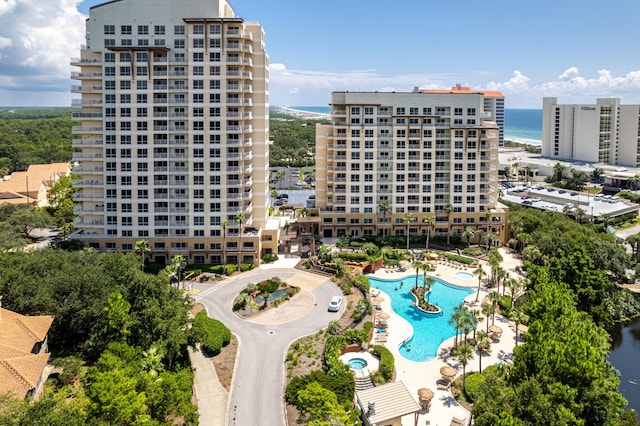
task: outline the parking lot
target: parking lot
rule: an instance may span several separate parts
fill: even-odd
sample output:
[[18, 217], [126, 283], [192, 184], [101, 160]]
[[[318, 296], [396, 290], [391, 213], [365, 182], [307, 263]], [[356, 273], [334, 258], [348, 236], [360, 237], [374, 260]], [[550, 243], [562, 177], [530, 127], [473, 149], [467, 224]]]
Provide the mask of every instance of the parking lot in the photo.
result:
[[565, 212], [565, 206], [569, 213], [575, 212], [575, 209], [580, 208], [586, 213], [587, 217], [594, 218], [607, 214], [611, 217], [618, 216], [639, 210], [640, 206], [612, 196], [594, 195], [588, 193], [572, 191], [539, 185], [527, 186], [522, 186], [512, 185], [507, 188], [502, 183], [501, 188], [503, 192], [503, 199], [511, 202], [542, 209], [560, 212]]

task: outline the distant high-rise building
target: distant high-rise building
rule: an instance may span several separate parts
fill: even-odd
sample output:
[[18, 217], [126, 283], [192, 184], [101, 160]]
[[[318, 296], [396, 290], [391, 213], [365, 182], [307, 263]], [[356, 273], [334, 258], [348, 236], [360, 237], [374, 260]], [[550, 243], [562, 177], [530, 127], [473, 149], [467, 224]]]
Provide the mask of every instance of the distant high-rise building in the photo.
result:
[[498, 127], [484, 110], [486, 97], [481, 93], [427, 93], [416, 91], [401, 93], [337, 92], [332, 93], [331, 124], [317, 124], [316, 147], [316, 203], [319, 229], [324, 237], [390, 235], [425, 235], [430, 232], [431, 237], [462, 236], [467, 227], [474, 231], [473, 240], [498, 246], [505, 243], [508, 209], [498, 202]]
[[558, 104], [556, 97], [545, 97], [543, 101], [542, 156], [554, 159], [571, 160], [634, 167], [640, 167], [640, 105], [621, 105], [619, 98], [598, 98], [595, 104]]
[[444, 94], [448, 93], [453, 94], [460, 94], [481, 93], [484, 97], [484, 111], [487, 116], [498, 125], [499, 133], [499, 146], [504, 147], [504, 95], [500, 92], [494, 91], [472, 90], [468, 87], [464, 87], [459, 84], [448, 90], [424, 90], [423, 93], [437, 93]]
[[81, 48], [81, 56], [72, 60], [72, 64], [81, 68], [71, 76], [81, 83], [71, 91], [82, 96], [72, 102], [82, 110], [73, 116], [81, 124], [73, 128], [75, 173], [83, 176], [77, 183], [76, 212], [81, 215], [74, 238], [100, 251], [131, 251], [138, 240], [148, 240], [153, 261], [164, 263], [177, 254], [184, 255], [189, 263], [222, 263], [225, 256], [228, 263], [256, 263], [262, 254], [277, 249], [277, 238], [260, 238], [267, 219], [268, 191], [268, 60], [263, 29], [258, 23], [245, 23], [225, 0], [115, 0], [92, 7], [86, 23], [86, 45]]

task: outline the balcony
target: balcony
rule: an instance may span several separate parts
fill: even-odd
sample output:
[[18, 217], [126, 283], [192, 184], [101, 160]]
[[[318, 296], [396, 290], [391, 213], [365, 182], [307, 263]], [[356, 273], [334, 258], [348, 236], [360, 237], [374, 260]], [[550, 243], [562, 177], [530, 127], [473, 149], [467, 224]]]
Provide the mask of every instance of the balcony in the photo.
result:
[[102, 59], [100, 58], [82, 58], [75, 57], [71, 58], [70, 63], [73, 66], [102, 66]]
[[71, 78], [76, 80], [93, 79], [101, 79], [103, 75], [102, 72], [72, 72], [71, 74]]
[[73, 139], [72, 142], [72, 146], [101, 146], [103, 143], [102, 139]]
[[101, 134], [103, 131], [103, 127], [101, 126], [73, 126], [72, 129], [72, 134]]
[[87, 86], [83, 86], [73, 85], [75, 86], [71, 86], [71, 92], [74, 93], [101, 93], [103, 89], [103, 88], [104, 87], [95, 85]]

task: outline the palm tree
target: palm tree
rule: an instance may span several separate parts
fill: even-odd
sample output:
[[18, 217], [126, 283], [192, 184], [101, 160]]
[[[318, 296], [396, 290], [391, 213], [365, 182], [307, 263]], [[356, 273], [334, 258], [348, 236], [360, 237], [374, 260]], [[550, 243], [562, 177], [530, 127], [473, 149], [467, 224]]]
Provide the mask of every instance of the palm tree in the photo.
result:
[[430, 299], [431, 289], [433, 285], [434, 283], [435, 285], [435, 280], [432, 276], [427, 276], [427, 271], [431, 270], [428, 264], [424, 264], [423, 267], [427, 268], [423, 270], [424, 275], [423, 280], [423, 284], [425, 288], [425, 292], [427, 297], [427, 302], [430, 306]]
[[506, 180], [508, 183], [509, 181], [509, 180], [511, 172], [511, 168], [508, 166], [507, 166], [503, 169], [505, 174]]
[[465, 384], [466, 366], [473, 357], [473, 350], [470, 344], [465, 343], [457, 347], [455, 351], [454, 355], [458, 360], [463, 367], [463, 393], [465, 390]]
[[514, 321], [515, 325], [515, 337], [516, 345], [517, 347], [518, 337], [518, 329], [520, 324], [526, 323], [529, 319], [528, 315], [521, 310], [516, 308], [517, 309], [512, 310], [510, 316], [510, 318]]
[[144, 240], [140, 240], [135, 242], [134, 252], [137, 253], [141, 256], [141, 270], [144, 272], [145, 257], [146, 253], [151, 251], [148, 241]]
[[510, 278], [505, 282], [505, 286], [509, 287], [511, 291], [511, 300], [510, 307], [513, 308], [515, 301], [515, 297], [519, 292], [525, 288], [525, 285], [523, 281], [514, 278]]
[[150, 374], [150, 376], [155, 378], [160, 372], [164, 371], [164, 366], [162, 362], [164, 355], [163, 351], [154, 344], [146, 351], [142, 351], [142, 359], [141, 366], [142, 370]]
[[429, 248], [429, 245], [430, 233], [434, 226], [435, 226], [436, 220], [434, 215], [430, 215], [423, 217], [423, 224], [427, 225], [426, 244], [426, 249], [428, 252]]
[[182, 278], [183, 270], [186, 265], [186, 258], [182, 255], [175, 255], [172, 259], [170, 268], [173, 274], [175, 274], [178, 280], [178, 288], [182, 287], [181, 286], [181, 282]]
[[[384, 199], [386, 200], [382, 200], [378, 206], [379, 211], [383, 214], [383, 219], [381, 222], [386, 224], [387, 222], [387, 214], [393, 213], [392, 212], [392, 207], [388, 200]], [[377, 232], [380, 234], [380, 231]]]
[[531, 173], [531, 168], [528, 166], [526, 166], [525, 169], [525, 183], [529, 182], [530, 177]]
[[475, 231], [475, 234], [477, 237], [478, 246], [481, 247], [481, 245], [482, 241], [486, 238], [488, 234], [487, 233], [484, 229], [477, 229], [479, 230]]
[[497, 249], [490, 249], [488, 256], [488, 262], [490, 266], [492, 275], [491, 280], [492, 283], [495, 284], [496, 272], [500, 264], [503, 260], [502, 256]]
[[226, 240], [226, 234], [228, 226], [228, 220], [223, 220], [221, 223], [222, 232], [223, 236], [222, 255], [223, 253], [223, 275], [226, 275], [227, 270], [227, 260], [226, 253], [227, 255]]
[[449, 322], [455, 329], [456, 333], [454, 346], [458, 346], [458, 335], [459, 331], [463, 329], [466, 325], [467, 319], [469, 312], [465, 306], [461, 304], [455, 307], [450, 319]]
[[463, 235], [467, 241], [468, 248], [470, 246], [470, 242], [473, 238], [475, 235], [475, 231], [470, 227], [466, 227], [463, 232]]
[[298, 216], [301, 217], [307, 217], [309, 212], [308, 213], [308, 209], [306, 207], [302, 207], [299, 211], [298, 209]]
[[487, 275], [486, 273], [482, 267], [483, 266], [479, 264], [474, 273], [478, 278], [478, 290], [476, 296], [475, 302], [478, 302], [479, 295], [482, 281]]
[[278, 184], [278, 188], [282, 187], [281, 186], [281, 182], [283, 181], [286, 176], [286, 172], [284, 170], [280, 170], [276, 173], [276, 177]]
[[495, 317], [495, 313], [497, 310], [497, 306], [498, 308], [501, 298], [501, 294], [497, 291], [492, 291], [487, 296], [489, 300], [494, 308], [494, 312], [492, 314], [492, 326], [494, 323]]
[[409, 230], [410, 224], [416, 220], [415, 216], [412, 215], [414, 214], [409, 213], [405, 213], [403, 216], [403, 222], [405, 223], [406, 227], [406, 249], [408, 252], [409, 248], [410, 239]]
[[478, 325], [483, 318], [480, 315], [480, 311], [474, 309], [469, 312], [469, 319], [471, 324], [473, 328], [473, 337], [475, 340], [476, 336], [476, 332], [478, 327]]
[[417, 289], [418, 287], [418, 281], [419, 273], [422, 267], [423, 262], [421, 262], [417, 260], [415, 260], [412, 264], [412, 266], [415, 270], [416, 274], [415, 281], [415, 287], [413, 288]]
[[272, 203], [276, 203], [275, 202], [279, 194], [279, 192], [275, 189], [273, 189], [270, 194], [272, 198]]
[[576, 216], [576, 220], [581, 224], [583, 223], [586, 216], [586, 213], [584, 209], [578, 207], [575, 211]]
[[493, 213], [489, 208], [485, 213], [485, 218], [487, 222], [487, 231], [486, 229], [487, 234], [491, 233], [491, 227], [493, 215]]
[[445, 206], [445, 210], [447, 213], [447, 220], [448, 224], [447, 231], [447, 246], [451, 245], [450, 244], [451, 223], [451, 214], [454, 210], [453, 205], [449, 203]]
[[494, 305], [490, 303], [483, 303], [481, 308], [481, 312], [486, 316], [486, 333], [490, 332], [489, 331], [489, 319], [494, 316], [496, 309]]
[[479, 359], [479, 372], [482, 373], [482, 354], [488, 351], [491, 345], [491, 341], [489, 337], [488, 333], [483, 332], [479, 332], [476, 343], [476, 347], [478, 351]]
[[565, 168], [562, 164], [558, 162], [554, 166], [554, 175], [556, 182], [561, 182], [564, 176]]
[[239, 228], [239, 235], [238, 248], [239, 252], [238, 259], [238, 271], [241, 272], [242, 250], [242, 246], [241, 242], [242, 236], [242, 226], [245, 221], [245, 216], [243, 212], [241, 212], [237, 214], [235, 218], [238, 224]]

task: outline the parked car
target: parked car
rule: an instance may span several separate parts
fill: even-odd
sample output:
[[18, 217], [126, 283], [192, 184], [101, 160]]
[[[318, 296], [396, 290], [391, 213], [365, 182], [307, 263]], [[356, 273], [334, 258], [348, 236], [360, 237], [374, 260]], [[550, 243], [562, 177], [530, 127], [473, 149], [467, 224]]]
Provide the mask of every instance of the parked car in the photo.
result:
[[333, 312], [338, 312], [340, 309], [342, 305], [344, 299], [340, 296], [333, 296], [330, 302], [328, 307], [328, 311]]

